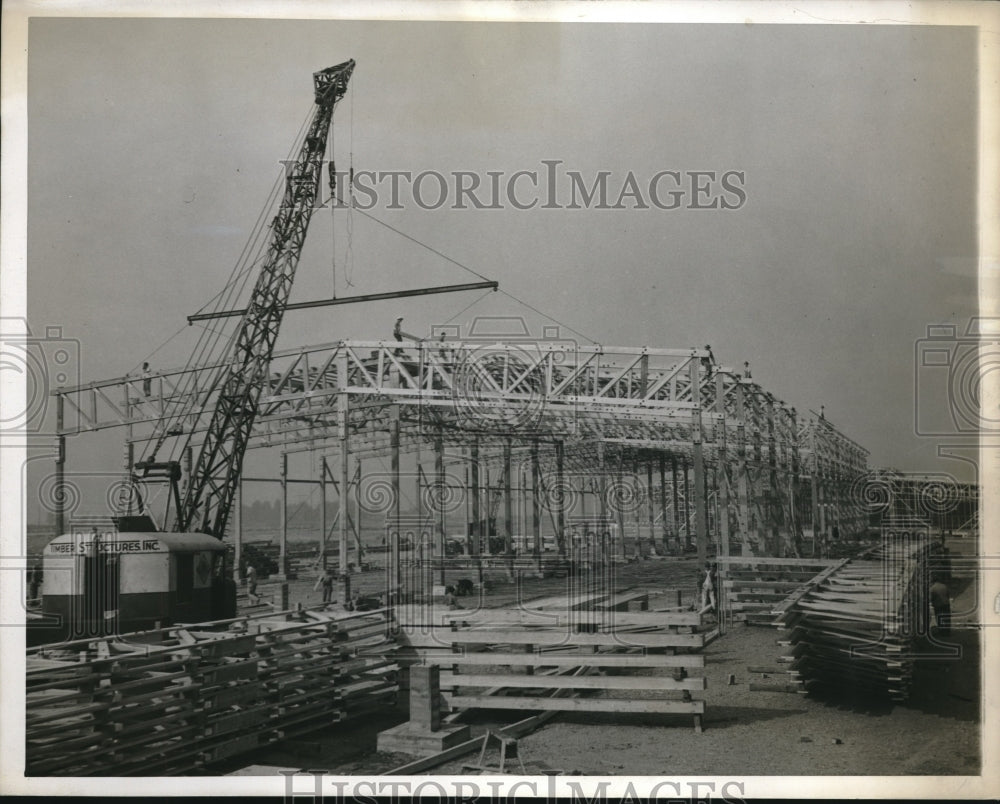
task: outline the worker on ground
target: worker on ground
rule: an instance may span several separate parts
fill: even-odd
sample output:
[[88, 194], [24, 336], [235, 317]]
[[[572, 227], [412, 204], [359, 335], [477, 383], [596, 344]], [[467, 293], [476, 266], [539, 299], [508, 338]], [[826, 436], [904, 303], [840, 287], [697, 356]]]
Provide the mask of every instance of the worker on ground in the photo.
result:
[[28, 597], [30, 601], [34, 601], [38, 599], [42, 576], [40, 564], [36, 563], [33, 567], [29, 576], [29, 593]]
[[941, 634], [950, 634], [951, 605], [949, 590], [947, 586], [940, 575], [936, 575], [929, 591], [930, 602], [934, 612], [937, 628]]
[[252, 564], [247, 567], [246, 575], [248, 598], [252, 606], [253, 605], [257, 605], [260, 599], [257, 593], [257, 573], [255, 568]]
[[717, 613], [714, 577], [714, 569], [711, 562], [706, 562], [705, 567], [705, 575], [701, 587], [701, 610], [705, 611], [709, 609], [714, 613]]
[[330, 603], [332, 599], [333, 588], [334, 584], [334, 577], [331, 569], [326, 568], [317, 580], [313, 588], [313, 592], [322, 587], [322, 602], [326, 604]]

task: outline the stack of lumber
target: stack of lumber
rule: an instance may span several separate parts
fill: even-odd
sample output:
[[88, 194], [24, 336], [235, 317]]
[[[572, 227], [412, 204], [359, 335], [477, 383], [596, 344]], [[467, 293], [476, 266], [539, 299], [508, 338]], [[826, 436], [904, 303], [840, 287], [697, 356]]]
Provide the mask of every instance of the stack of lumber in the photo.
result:
[[913, 664], [915, 638], [926, 631], [927, 605], [927, 564], [931, 548], [926, 542], [893, 540], [865, 558], [848, 561], [803, 594], [781, 614], [782, 625], [791, 632], [786, 643], [791, 651], [792, 667], [799, 672], [809, 689], [819, 686], [843, 689], [903, 701], [909, 696]]
[[719, 557], [721, 589], [719, 602], [723, 617], [728, 623], [738, 618], [750, 625], [778, 625], [777, 617], [796, 599], [845, 562], [833, 560], [753, 557]]
[[372, 706], [393, 698], [397, 690], [387, 610], [334, 616], [314, 609], [124, 635], [113, 638], [52, 645], [28, 651], [26, 677], [26, 762], [28, 775], [165, 775], [181, 773], [323, 727], [370, 710]]
[[[396, 658], [401, 662], [441, 665], [441, 685], [444, 701], [453, 711], [473, 708], [692, 714], [699, 731], [706, 703], [690, 694], [705, 691], [704, 656], [695, 653], [718, 636], [718, 630], [705, 628], [700, 613], [680, 610], [666, 595], [639, 590], [613, 594], [583, 594], [556, 596], [505, 608], [445, 611], [421, 619], [400, 609], [400, 648]], [[553, 697], [554, 690], [572, 690], [571, 697]], [[583, 667], [585, 673], [567, 678], [566, 673]]]

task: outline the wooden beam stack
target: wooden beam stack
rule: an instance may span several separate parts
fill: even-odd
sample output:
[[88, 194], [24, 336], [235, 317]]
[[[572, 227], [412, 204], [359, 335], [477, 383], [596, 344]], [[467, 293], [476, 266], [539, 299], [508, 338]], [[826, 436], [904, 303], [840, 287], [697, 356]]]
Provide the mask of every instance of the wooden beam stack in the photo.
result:
[[66, 643], [33, 649], [27, 657], [26, 698], [26, 762], [28, 775], [167, 775], [185, 772], [350, 718], [394, 697], [397, 690], [388, 610], [335, 616], [315, 609], [125, 635], [114, 638]]
[[723, 618], [731, 624], [736, 619], [744, 620], [748, 625], [775, 625], [777, 616], [787, 607], [789, 601], [811, 588], [827, 574], [845, 562], [834, 560], [755, 557], [717, 557], [720, 568], [720, 606]]
[[913, 640], [927, 629], [927, 564], [932, 548], [928, 541], [894, 540], [867, 557], [849, 561], [807, 591], [781, 614], [782, 626], [790, 631], [787, 643], [793, 659], [792, 668], [798, 671], [809, 689], [823, 687], [902, 700], [908, 698], [915, 654]]

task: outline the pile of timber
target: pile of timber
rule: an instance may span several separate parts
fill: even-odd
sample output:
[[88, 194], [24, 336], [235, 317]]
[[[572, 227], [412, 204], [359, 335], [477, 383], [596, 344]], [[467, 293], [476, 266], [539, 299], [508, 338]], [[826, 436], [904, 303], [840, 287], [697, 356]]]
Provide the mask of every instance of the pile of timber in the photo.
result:
[[636, 712], [693, 715], [696, 729], [700, 731], [706, 702], [691, 695], [705, 691], [704, 656], [697, 652], [718, 636], [718, 629], [705, 624], [701, 613], [681, 610], [677, 594], [637, 590], [614, 594], [582, 594], [551, 597], [502, 608], [430, 612], [426, 607], [402, 607], [396, 611], [400, 627], [398, 660], [401, 665], [416, 663], [440, 665], [443, 703], [454, 712], [475, 708], [549, 711]]
[[720, 568], [720, 608], [723, 620], [729, 624], [738, 619], [749, 625], [781, 625], [780, 615], [804, 594], [844, 564], [846, 560], [751, 557], [718, 557], [717, 561]]
[[26, 674], [26, 775], [94, 776], [167, 775], [182, 773], [362, 714], [395, 698], [397, 688], [388, 610], [337, 615], [319, 610], [303, 610], [211, 623], [46, 646], [28, 651]]
[[781, 615], [782, 626], [791, 632], [785, 644], [790, 648], [792, 669], [798, 671], [808, 688], [827, 687], [903, 701], [909, 696], [913, 664], [915, 659], [914, 640], [927, 629], [927, 565], [933, 548], [927, 541], [892, 540], [862, 558], [846, 561], [800, 596]]

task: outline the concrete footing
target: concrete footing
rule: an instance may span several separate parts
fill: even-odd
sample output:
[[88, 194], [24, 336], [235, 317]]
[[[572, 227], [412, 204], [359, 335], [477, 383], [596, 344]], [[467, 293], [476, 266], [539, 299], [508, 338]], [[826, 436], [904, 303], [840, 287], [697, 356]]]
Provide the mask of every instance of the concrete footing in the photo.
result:
[[447, 726], [433, 732], [412, 722], [407, 722], [377, 734], [377, 751], [409, 754], [417, 756], [429, 756], [471, 739], [469, 725]]
[[378, 751], [405, 753], [417, 756], [429, 756], [470, 739], [470, 728], [466, 725], [441, 726], [439, 666], [427, 666], [413, 666], [409, 668], [409, 686], [410, 718], [408, 722], [379, 733], [377, 740]]

